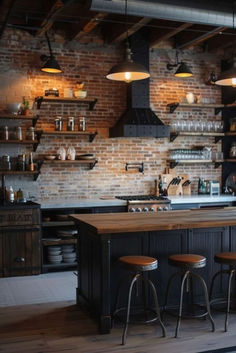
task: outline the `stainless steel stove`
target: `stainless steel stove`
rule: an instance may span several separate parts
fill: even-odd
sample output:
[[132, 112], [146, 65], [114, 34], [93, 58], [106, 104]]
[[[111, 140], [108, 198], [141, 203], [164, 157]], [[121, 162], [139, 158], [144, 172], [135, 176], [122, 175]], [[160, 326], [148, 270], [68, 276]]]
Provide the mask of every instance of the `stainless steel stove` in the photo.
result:
[[127, 201], [127, 208], [128, 212], [153, 212], [168, 211], [171, 209], [170, 205], [171, 201], [166, 197], [162, 196], [148, 195], [130, 195], [126, 196], [116, 196], [116, 198]]

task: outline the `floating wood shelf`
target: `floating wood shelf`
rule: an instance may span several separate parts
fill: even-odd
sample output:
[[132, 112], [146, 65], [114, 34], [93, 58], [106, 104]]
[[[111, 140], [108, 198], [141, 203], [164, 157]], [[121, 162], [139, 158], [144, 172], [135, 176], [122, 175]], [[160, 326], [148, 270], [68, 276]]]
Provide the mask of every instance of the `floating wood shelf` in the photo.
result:
[[82, 160], [44, 160], [43, 163], [48, 164], [59, 164], [64, 165], [81, 164], [89, 164], [91, 170], [92, 169], [93, 169], [95, 165], [96, 165], [98, 161], [95, 159], [88, 159], [84, 160], [80, 159]]
[[75, 262], [67, 263], [63, 263], [63, 262], [55, 264], [44, 264], [42, 265], [43, 271], [44, 272], [50, 269], [59, 268], [61, 269], [66, 268], [72, 268], [72, 267], [76, 268], [78, 263], [77, 262], [76, 260]]
[[47, 222], [43, 222], [42, 225], [44, 227], [50, 227], [65, 226], [73, 226], [74, 224], [74, 222], [72, 221], [51, 221]]
[[224, 160], [225, 162], [236, 163], [236, 158], [228, 158]]
[[224, 137], [226, 135], [222, 132], [186, 132], [188, 131], [184, 132], [180, 131], [181, 132], [171, 132], [170, 135], [170, 141], [172, 142], [179, 136], [205, 136], [210, 137], [208, 136], [215, 137], [215, 143], [216, 143]]
[[35, 126], [37, 121], [39, 117], [38, 115], [27, 115], [29, 116], [23, 115], [19, 115], [21, 114], [16, 115], [2, 112], [0, 112], [0, 119], [6, 119], [19, 120], [23, 120], [28, 121], [26, 120], [32, 121], [33, 128]]
[[170, 111], [170, 113], [174, 113], [174, 112], [178, 107], [187, 108], [195, 108], [200, 109], [204, 108], [213, 109], [211, 108], [215, 109], [215, 113], [217, 114], [221, 111], [224, 106], [223, 104], [211, 104], [195, 103], [191, 104], [185, 103], [174, 102], [167, 105], [169, 107]]
[[215, 168], [218, 168], [223, 162], [223, 160], [214, 160], [216, 161], [210, 160], [205, 160], [203, 159], [199, 160], [195, 159], [191, 160], [179, 159], [178, 160], [172, 159], [168, 159], [169, 164], [171, 169], [176, 167], [176, 166], [180, 164], [180, 165], [187, 164], [204, 164], [213, 163], [215, 164]]
[[35, 152], [37, 149], [38, 145], [40, 141], [38, 139], [36, 140], [0, 140], [0, 144], [18, 144], [29, 145], [33, 145], [33, 151]]
[[93, 132], [89, 131], [43, 131], [44, 136], [45, 135], [58, 136], [89, 136], [89, 142], [92, 142], [97, 134], [97, 131]]
[[226, 131], [225, 136], [236, 136], [236, 132], [227, 132]]
[[70, 98], [52, 97], [45, 97], [41, 96], [36, 98], [35, 97], [35, 102], [37, 102], [37, 108], [40, 109], [41, 105], [43, 102], [58, 103], [71, 103], [80, 104], [80, 103], [89, 105], [89, 110], [93, 110], [95, 105], [97, 102], [97, 98]]
[[6, 176], [4, 175], [20, 175], [24, 176], [31, 175], [34, 177], [34, 180], [37, 180], [38, 176], [39, 176], [40, 172], [39, 170], [35, 171], [16, 171], [10, 170], [12, 171], [0, 171], [0, 175]]

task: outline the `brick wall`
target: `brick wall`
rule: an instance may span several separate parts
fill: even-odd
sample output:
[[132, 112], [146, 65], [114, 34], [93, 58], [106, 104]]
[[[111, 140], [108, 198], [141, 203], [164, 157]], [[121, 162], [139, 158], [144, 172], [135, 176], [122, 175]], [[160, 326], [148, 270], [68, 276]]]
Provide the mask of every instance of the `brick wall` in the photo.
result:
[[[86, 116], [88, 130], [98, 130], [98, 135], [92, 143], [88, 143], [88, 137], [67, 137], [43, 136], [34, 157], [45, 153], [55, 154], [60, 146], [68, 147], [74, 146], [77, 154], [86, 153], [94, 153], [99, 162], [92, 171], [85, 165], [73, 165], [68, 168], [46, 164], [42, 166], [41, 173], [37, 181], [33, 182], [30, 177], [19, 177], [7, 176], [6, 184], [17, 188], [22, 187], [23, 191], [42, 198], [70, 197], [98, 197], [102, 195], [111, 195], [137, 193], [152, 193], [154, 189], [154, 179], [163, 172], [167, 164], [166, 160], [171, 149], [180, 148], [190, 148], [194, 146], [209, 146], [215, 151], [221, 151], [221, 142], [215, 144], [213, 138], [195, 137], [178, 137], [172, 144], [166, 139], [140, 138], [108, 138], [108, 128], [114, 125], [116, 121], [125, 109], [126, 99], [126, 84], [109, 81], [105, 79], [105, 75], [111, 66], [122, 59], [122, 51], [116, 46], [107, 46], [93, 38], [93, 42], [84, 41], [84, 44], [73, 42], [68, 44], [52, 41], [53, 51], [63, 70], [63, 75], [49, 75], [40, 71], [40, 55], [48, 52], [47, 44], [44, 38], [35, 38], [23, 32], [15, 30], [7, 30], [0, 42], [0, 109], [4, 108], [8, 102], [22, 101], [22, 96], [26, 96], [32, 103], [35, 96], [44, 95], [44, 89], [57, 87], [62, 95], [65, 88], [75, 88], [76, 81], [81, 80], [85, 82], [84, 88], [90, 97], [96, 97], [98, 101], [93, 111], [89, 111], [83, 106], [71, 104], [43, 104], [39, 112], [40, 116], [36, 128], [53, 129], [55, 117], [59, 115], [64, 117], [65, 123], [68, 116], [74, 116], [77, 124], [78, 116]], [[213, 69], [218, 73], [220, 60], [213, 55], [196, 52], [189, 50], [184, 52], [180, 58], [190, 64], [195, 77], [188, 79], [180, 79], [173, 76], [173, 72], [167, 70], [166, 63], [175, 61], [175, 52], [169, 48], [152, 50], [150, 54], [150, 78], [151, 107], [163, 122], [170, 124], [175, 120], [197, 120], [202, 119], [209, 121], [221, 118], [215, 116], [212, 109], [201, 110], [177, 109], [174, 114], [170, 114], [167, 108], [168, 103], [182, 100], [189, 91], [206, 98], [216, 103], [221, 103], [221, 88], [204, 85], [208, 75]], [[197, 193], [197, 181], [200, 176], [209, 179], [221, 179], [221, 168], [215, 169], [213, 164], [207, 165], [180, 166], [176, 168], [177, 173], [189, 173], [192, 181], [193, 193]], [[6, 153], [16, 156], [21, 152], [30, 150], [24, 146], [2, 145], [0, 149], [0, 156]], [[126, 162], [144, 162], [145, 169], [144, 174], [134, 170], [126, 172], [124, 167]], [[11, 122], [3, 120], [0, 125], [15, 125]]]

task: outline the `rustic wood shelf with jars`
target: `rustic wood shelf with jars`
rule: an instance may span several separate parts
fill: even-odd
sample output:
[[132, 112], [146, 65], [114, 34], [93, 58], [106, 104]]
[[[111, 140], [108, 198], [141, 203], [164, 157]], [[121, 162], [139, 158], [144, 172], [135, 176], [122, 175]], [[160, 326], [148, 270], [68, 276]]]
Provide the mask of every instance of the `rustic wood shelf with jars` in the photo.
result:
[[32, 122], [32, 126], [35, 127], [36, 124], [38, 119], [39, 119], [39, 115], [24, 115], [16, 114], [18, 115], [2, 112], [0, 112], [0, 119], [4, 119], [19, 120], [30, 121]]
[[222, 139], [225, 135], [223, 132], [187, 132], [181, 131], [179, 132], [171, 132], [170, 135], [170, 142], [172, 142], [179, 136], [200, 136], [211, 137], [215, 137], [215, 143], [216, 143]]
[[1, 176], [10, 175], [20, 175], [25, 176], [30, 175], [28, 176], [33, 176], [33, 179], [36, 180], [37, 180], [38, 177], [40, 173], [40, 170], [34, 171], [23, 171], [11, 170], [7, 171], [3, 170], [0, 170], [0, 174]]
[[174, 113], [175, 110], [180, 107], [181, 108], [186, 108], [209, 109], [215, 109], [215, 114], [217, 114], [223, 110], [224, 106], [223, 104], [217, 104], [195, 103], [191, 103], [193, 104], [187, 103], [174, 102], [166, 105], [169, 107], [169, 111], [170, 113]]
[[97, 134], [97, 131], [91, 132], [93, 131], [45, 131], [44, 129], [43, 133], [44, 135], [59, 136], [89, 136], [89, 142], [92, 142]]
[[89, 108], [90, 111], [93, 110], [97, 102], [97, 98], [70, 98], [52, 97], [46, 97], [40, 96], [35, 98], [35, 102], [37, 103], [37, 109], [40, 109], [41, 105], [43, 102], [56, 103], [66, 103], [83, 104], [87, 104]]
[[223, 160], [206, 160], [202, 159], [198, 160], [196, 159], [182, 160], [169, 159], [167, 160], [169, 164], [171, 169], [175, 168], [178, 165], [182, 165], [187, 164], [191, 165], [192, 164], [206, 164], [213, 163], [215, 164], [215, 168], [217, 168], [225, 161]]

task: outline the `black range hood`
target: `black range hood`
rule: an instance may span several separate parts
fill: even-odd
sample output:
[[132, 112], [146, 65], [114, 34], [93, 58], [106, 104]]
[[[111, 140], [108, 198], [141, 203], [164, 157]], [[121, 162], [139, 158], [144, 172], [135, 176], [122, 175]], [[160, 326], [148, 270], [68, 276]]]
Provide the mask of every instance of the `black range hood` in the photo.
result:
[[[170, 126], [165, 125], [150, 108], [149, 79], [144, 79], [146, 80], [135, 81], [129, 84], [127, 88], [127, 108], [115, 125], [115, 126], [109, 129], [109, 137], [154, 137], [156, 138], [169, 137], [170, 133]], [[145, 30], [140, 30], [129, 38], [132, 52], [134, 53], [132, 57], [134, 61], [140, 63], [149, 69], [149, 46]]]

